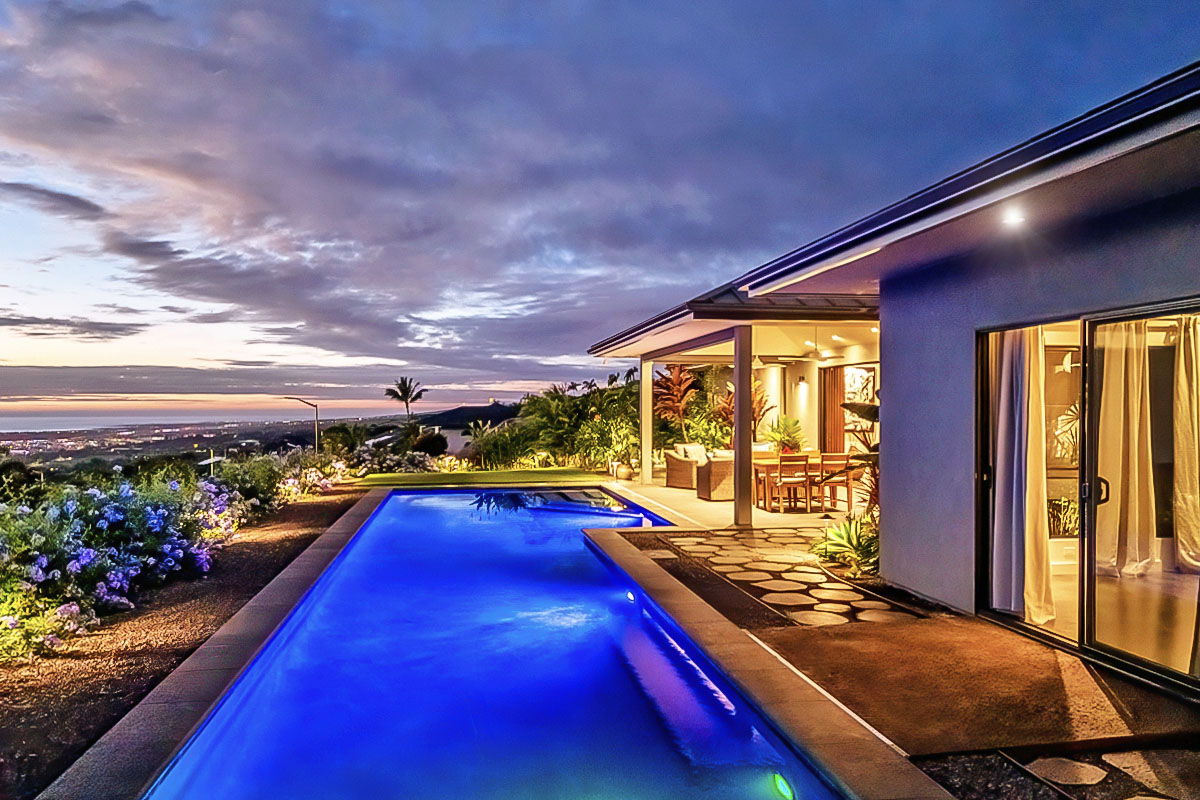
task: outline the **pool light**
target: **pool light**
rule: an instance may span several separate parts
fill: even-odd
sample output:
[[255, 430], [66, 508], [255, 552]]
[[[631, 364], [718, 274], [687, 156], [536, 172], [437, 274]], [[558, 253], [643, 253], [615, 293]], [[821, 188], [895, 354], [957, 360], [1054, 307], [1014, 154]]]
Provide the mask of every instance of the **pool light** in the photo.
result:
[[794, 800], [795, 796], [794, 791], [786, 779], [779, 773], [773, 773], [773, 779], [774, 785], [779, 795], [787, 800]]
[[625, 595], [626, 599], [631, 603], [636, 603], [636, 598], [635, 594], [631, 591], [627, 591]]

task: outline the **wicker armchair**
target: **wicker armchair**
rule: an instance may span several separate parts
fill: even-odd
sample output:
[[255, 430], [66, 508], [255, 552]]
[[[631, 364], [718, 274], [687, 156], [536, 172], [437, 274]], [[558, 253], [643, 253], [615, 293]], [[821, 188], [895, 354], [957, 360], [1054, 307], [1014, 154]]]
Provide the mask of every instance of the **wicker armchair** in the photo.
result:
[[666, 486], [674, 488], [696, 489], [696, 471], [700, 465], [708, 462], [702, 445], [690, 444], [676, 444], [674, 450], [666, 450], [664, 454], [666, 465]]
[[701, 499], [708, 501], [728, 501], [734, 499], [733, 458], [712, 458], [696, 468], [696, 484], [697, 496]]

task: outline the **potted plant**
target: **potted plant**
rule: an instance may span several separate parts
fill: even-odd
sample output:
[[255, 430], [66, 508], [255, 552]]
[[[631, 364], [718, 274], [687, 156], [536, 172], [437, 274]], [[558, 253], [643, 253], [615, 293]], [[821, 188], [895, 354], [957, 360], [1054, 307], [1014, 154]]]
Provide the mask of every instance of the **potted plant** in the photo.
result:
[[798, 420], [781, 414], [778, 418], [768, 429], [764, 435], [766, 440], [774, 443], [778, 451], [782, 453], [797, 453], [807, 448], [807, 440]]

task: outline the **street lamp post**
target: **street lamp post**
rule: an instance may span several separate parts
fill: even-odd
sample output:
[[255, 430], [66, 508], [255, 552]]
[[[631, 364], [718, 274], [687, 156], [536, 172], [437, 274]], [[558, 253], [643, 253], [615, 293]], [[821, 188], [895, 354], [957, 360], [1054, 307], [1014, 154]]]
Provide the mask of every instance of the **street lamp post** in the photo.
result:
[[318, 404], [299, 397], [287, 396], [283, 399], [295, 400], [314, 408], [314, 452], [320, 452], [319, 426], [319, 408]]

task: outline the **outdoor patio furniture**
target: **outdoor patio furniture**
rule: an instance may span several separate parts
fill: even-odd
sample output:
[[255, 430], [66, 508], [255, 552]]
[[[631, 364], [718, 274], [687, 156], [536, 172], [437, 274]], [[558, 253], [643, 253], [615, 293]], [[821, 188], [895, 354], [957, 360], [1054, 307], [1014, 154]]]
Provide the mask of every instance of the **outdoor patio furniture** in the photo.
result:
[[698, 498], [709, 501], [729, 501], [734, 499], [733, 474], [733, 458], [719, 458], [715, 457], [696, 467], [696, 488]]
[[839, 488], [844, 490], [846, 505], [845, 509], [848, 513], [853, 507], [853, 498], [855, 471], [850, 468], [850, 453], [823, 453], [820, 460], [821, 492], [822, 505], [827, 509], [837, 509]]
[[773, 511], [777, 505], [782, 511], [785, 500], [793, 509], [797, 506], [802, 492], [805, 499], [805, 511], [811, 510], [812, 503], [813, 473], [810, 466], [810, 456], [806, 454], [788, 454], [780, 453], [774, 463], [764, 462], [756, 463], [756, 490], [758, 490], [759, 504], [764, 510]]
[[673, 488], [696, 489], [696, 468], [708, 461], [704, 445], [692, 443], [681, 443], [675, 445], [673, 450], [664, 451], [664, 456], [666, 464], [666, 486]]

